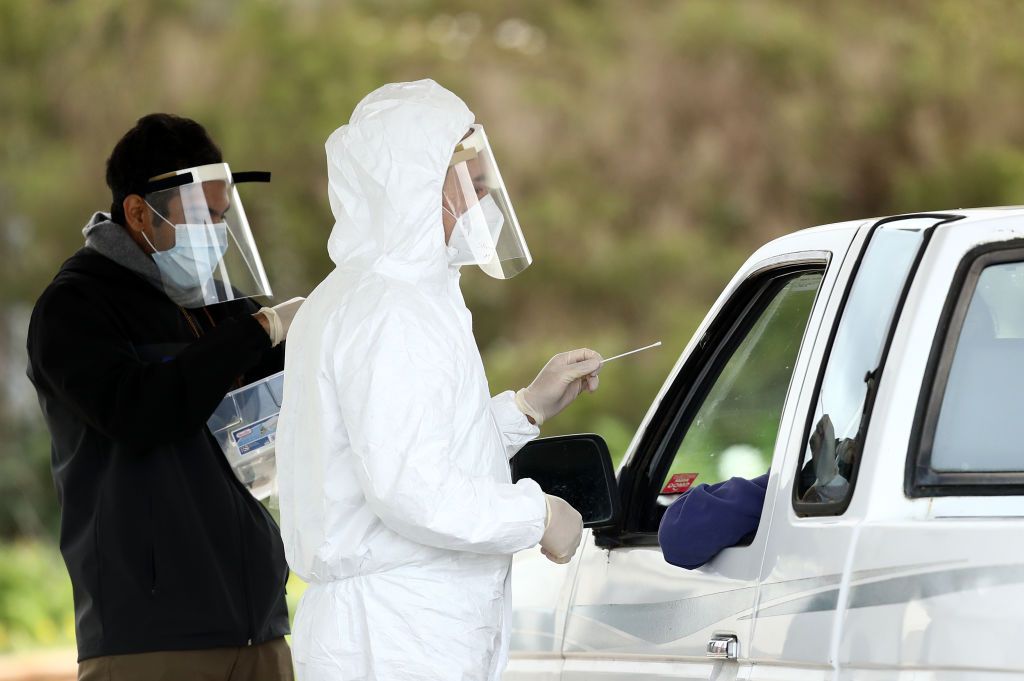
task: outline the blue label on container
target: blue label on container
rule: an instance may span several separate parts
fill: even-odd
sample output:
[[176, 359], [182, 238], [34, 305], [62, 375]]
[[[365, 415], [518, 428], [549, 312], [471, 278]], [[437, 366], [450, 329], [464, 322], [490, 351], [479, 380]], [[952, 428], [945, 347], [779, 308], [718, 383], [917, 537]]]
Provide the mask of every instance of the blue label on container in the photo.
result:
[[245, 427], [231, 432], [231, 437], [238, 449], [240, 455], [244, 455], [272, 444], [275, 442], [278, 413], [250, 424]]

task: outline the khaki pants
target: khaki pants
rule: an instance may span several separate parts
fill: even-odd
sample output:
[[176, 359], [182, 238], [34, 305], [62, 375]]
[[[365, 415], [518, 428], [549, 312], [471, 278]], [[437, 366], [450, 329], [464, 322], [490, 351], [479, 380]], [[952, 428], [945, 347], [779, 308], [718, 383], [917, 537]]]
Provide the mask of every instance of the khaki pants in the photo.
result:
[[106, 656], [88, 659], [79, 664], [78, 681], [293, 681], [294, 677], [290, 650], [283, 637], [259, 645], [233, 648], [221, 648], [205, 650], [171, 651]]

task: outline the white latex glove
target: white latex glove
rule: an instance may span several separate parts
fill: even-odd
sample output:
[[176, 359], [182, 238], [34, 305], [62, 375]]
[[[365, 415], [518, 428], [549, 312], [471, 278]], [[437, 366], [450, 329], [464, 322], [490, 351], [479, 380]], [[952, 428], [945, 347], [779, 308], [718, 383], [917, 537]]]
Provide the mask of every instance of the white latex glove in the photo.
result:
[[568, 563], [574, 555], [580, 544], [583, 530], [582, 515], [567, 502], [557, 496], [545, 495], [547, 504], [547, 520], [545, 530], [540, 542], [541, 550], [544, 556], [553, 562], [560, 564]]
[[267, 322], [267, 332], [271, 339], [272, 346], [276, 346], [285, 339], [295, 315], [300, 307], [306, 300], [302, 297], [296, 297], [272, 307], [263, 307], [255, 314], [264, 316]]
[[599, 380], [598, 375], [602, 362], [601, 356], [595, 351], [588, 349], [579, 349], [555, 355], [545, 366], [530, 385], [516, 393], [515, 400], [520, 410], [538, 425], [558, 414], [576, 399], [583, 391], [592, 392], [597, 391]]

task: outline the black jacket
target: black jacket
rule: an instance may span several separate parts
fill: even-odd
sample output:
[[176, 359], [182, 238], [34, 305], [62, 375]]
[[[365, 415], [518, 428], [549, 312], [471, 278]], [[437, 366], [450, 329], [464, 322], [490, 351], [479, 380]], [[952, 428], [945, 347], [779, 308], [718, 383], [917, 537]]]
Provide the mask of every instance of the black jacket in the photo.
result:
[[288, 572], [278, 527], [267, 511], [239, 483], [204, 423], [228, 390], [283, 369], [283, 345], [271, 350], [269, 337], [251, 314], [258, 308], [247, 299], [186, 311], [134, 273], [86, 247], [65, 263], [34, 307], [28, 335], [29, 369], [52, 440], [52, 470], [61, 509], [60, 547], [73, 584], [79, 660], [102, 655], [239, 646], [263, 642], [289, 633], [285, 588]]

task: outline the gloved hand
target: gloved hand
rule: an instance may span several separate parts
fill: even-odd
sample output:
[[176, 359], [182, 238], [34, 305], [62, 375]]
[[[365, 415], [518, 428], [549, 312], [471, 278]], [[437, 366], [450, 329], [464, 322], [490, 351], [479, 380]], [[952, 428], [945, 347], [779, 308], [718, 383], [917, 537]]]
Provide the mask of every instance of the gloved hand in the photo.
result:
[[263, 307], [254, 316], [262, 315], [266, 321], [265, 327], [271, 339], [272, 346], [276, 346], [285, 339], [295, 315], [300, 307], [306, 300], [302, 297], [296, 297], [272, 307]]
[[599, 381], [598, 374], [603, 359], [597, 352], [587, 349], [578, 349], [555, 355], [545, 366], [530, 385], [516, 393], [515, 401], [520, 410], [538, 425], [558, 414], [576, 399], [582, 391], [595, 392]]
[[544, 556], [553, 562], [560, 564], [568, 563], [575, 553], [581, 541], [583, 526], [581, 514], [572, 507], [569, 503], [558, 497], [550, 495], [545, 495], [547, 504], [547, 520], [545, 530], [540, 542], [541, 550]]

